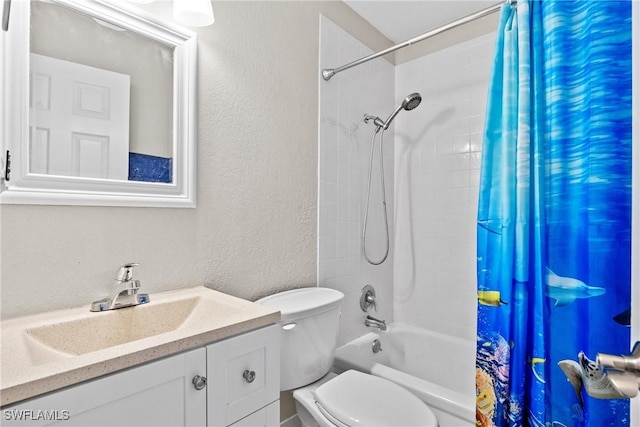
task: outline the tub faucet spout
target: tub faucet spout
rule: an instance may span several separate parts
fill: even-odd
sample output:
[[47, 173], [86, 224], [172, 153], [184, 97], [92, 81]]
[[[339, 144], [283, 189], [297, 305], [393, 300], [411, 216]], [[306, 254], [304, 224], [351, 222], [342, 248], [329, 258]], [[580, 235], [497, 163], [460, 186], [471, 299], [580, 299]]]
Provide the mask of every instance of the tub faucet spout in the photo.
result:
[[367, 315], [364, 322], [366, 326], [371, 327], [378, 328], [383, 331], [386, 331], [387, 327], [386, 323], [384, 320], [380, 320], [369, 315]]

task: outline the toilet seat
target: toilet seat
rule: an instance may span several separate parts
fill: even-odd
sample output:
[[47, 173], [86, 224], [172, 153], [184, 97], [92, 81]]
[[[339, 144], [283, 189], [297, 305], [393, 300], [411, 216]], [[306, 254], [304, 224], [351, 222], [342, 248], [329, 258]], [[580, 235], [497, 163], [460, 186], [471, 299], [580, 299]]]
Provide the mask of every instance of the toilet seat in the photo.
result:
[[379, 377], [353, 370], [349, 370], [326, 382], [313, 391], [313, 395], [319, 410], [333, 423], [338, 426], [438, 426], [437, 418], [427, 405], [414, 395], [402, 387], [392, 382]]

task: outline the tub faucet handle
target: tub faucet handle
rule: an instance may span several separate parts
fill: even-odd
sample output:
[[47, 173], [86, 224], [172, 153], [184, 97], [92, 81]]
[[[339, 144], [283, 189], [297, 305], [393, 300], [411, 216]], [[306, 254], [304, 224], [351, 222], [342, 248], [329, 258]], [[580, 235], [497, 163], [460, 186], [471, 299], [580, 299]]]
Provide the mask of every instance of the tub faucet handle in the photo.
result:
[[370, 285], [366, 285], [361, 289], [360, 302], [360, 307], [364, 312], [368, 312], [369, 308], [372, 306], [377, 313], [376, 294], [374, 288]]
[[376, 298], [371, 295], [370, 294], [366, 296], [366, 303], [373, 306], [375, 312], [377, 312], [377, 305], [375, 299]]
[[360, 309], [365, 312], [365, 313], [369, 311], [369, 307], [373, 306], [373, 310], [377, 312], [378, 310], [378, 306], [376, 303], [376, 290], [370, 285], [365, 285], [360, 292]]

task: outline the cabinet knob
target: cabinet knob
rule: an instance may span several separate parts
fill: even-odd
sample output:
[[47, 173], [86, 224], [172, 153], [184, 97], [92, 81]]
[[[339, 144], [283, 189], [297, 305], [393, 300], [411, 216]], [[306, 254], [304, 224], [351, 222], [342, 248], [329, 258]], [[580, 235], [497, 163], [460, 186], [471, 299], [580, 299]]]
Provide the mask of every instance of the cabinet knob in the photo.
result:
[[242, 377], [243, 375], [243, 377], [247, 383], [252, 383], [255, 379], [256, 374], [255, 371], [244, 370]]
[[206, 377], [202, 377], [202, 376], [197, 375], [193, 377], [192, 382], [196, 390], [201, 390], [205, 388], [206, 386], [207, 381]]

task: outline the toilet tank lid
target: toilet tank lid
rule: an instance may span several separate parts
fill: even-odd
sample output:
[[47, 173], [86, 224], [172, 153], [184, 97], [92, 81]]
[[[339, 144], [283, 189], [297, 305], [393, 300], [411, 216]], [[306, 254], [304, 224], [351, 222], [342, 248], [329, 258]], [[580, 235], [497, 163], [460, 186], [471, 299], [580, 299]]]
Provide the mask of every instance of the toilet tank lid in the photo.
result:
[[276, 309], [280, 310], [281, 314], [281, 321], [288, 321], [300, 319], [324, 312], [339, 308], [344, 298], [344, 293], [330, 288], [313, 287], [290, 290], [282, 292], [265, 297], [256, 301], [256, 303]]

